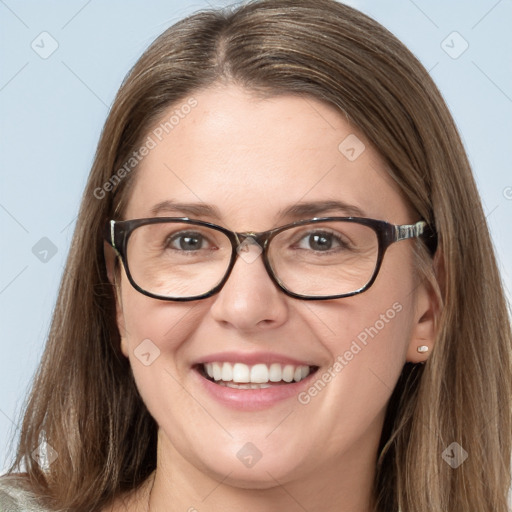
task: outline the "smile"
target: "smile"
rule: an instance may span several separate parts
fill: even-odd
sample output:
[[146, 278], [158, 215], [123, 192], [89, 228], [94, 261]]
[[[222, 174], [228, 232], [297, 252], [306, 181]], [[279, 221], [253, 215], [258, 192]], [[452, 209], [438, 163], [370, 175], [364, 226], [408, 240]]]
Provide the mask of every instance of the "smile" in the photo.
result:
[[318, 368], [314, 366], [285, 364], [276, 363], [268, 364], [261, 363], [250, 365], [238, 362], [234, 363], [226, 362], [209, 362], [198, 366], [205, 378], [219, 385], [239, 389], [260, 389], [270, 387], [273, 385], [281, 385], [295, 382], [299, 382], [304, 379]]

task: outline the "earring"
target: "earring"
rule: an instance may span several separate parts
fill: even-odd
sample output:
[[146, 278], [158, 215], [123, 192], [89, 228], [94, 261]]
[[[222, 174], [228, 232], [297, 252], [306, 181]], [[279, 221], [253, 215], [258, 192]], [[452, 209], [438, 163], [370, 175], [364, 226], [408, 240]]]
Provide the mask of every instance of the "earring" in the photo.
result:
[[420, 353], [424, 353], [428, 352], [429, 348], [429, 347], [425, 345], [422, 345], [417, 347], [417, 351]]

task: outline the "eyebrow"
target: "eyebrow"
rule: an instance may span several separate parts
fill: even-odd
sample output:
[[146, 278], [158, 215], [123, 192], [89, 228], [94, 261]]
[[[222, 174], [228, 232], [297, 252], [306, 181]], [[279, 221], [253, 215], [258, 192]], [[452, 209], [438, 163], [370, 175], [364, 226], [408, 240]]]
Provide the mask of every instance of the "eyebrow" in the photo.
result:
[[197, 217], [204, 216], [213, 218], [217, 220], [222, 219], [219, 211], [215, 206], [204, 203], [181, 203], [170, 200], [166, 200], [159, 203], [150, 210], [153, 215], [158, 215], [164, 213], [184, 214], [187, 216]]
[[[278, 220], [286, 218], [291, 220], [295, 220], [303, 218], [311, 218], [324, 215], [328, 213], [337, 213], [345, 216], [362, 217], [366, 217], [366, 215], [359, 207], [337, 200], [325, 200], [321, 201], [301, 202], [287, 207], [278, 211], [277, 216]], [[222, 216], [217, 207], [213, 205], [205, 203], [183, 203], [170, 200], [166, 200], [157, 204], [151, 209], [151, 213], [156, 216], [165, 213], [178, 214], [193, 217], [208, 217], [217, 221], [222, 221]]]
[[279, 211], [279, 218], [290, 218], [295, 219], [305, 217], [311, 217], [325, 215], [328, 213], [334, 213], [343, 214], [344, 216], [365, 217], [365, 213], [358, 207], [338, 200], [326, 200], [322, 201], [297, 203]]

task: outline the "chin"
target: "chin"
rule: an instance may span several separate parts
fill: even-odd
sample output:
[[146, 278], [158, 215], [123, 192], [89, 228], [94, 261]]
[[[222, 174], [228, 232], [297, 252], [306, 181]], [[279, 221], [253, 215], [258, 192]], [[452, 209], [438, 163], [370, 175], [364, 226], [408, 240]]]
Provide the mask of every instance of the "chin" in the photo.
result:
[[248, 489], [261, 490], [270, 489], [293, 479], [293, 470], [291, 467], [288, 472], [283, 468], [276, 465], [272, 465], [262, 466], [258, 469], [254, 467], [250, 469], [234, 467], [232, 465], [229, 469], [226, 464], [226, 472], [222, 473], [214, 469], [212, 476], [215, 480], [222, 481], [223, 484], [242, 489]]
[[[221, 455], [215, 454], [212, 460], [202, 460], [199, 465], [203, 472], [207, 472], [212, 478], [225, 484], [244, 489], [268, 489], [297, 478], [304, 476], [306, 464], [303, 458], [293, 457], [293, 460], [287, 457], [282, 450], [268, 453], [260, 453], [259, 459], [257, 453], [251, 453], [254, 448], [248, 443], [242, 449], [238, 449], [234, 457], [232, 452]], [[252, 455], [253, 461], [249, 460]]]

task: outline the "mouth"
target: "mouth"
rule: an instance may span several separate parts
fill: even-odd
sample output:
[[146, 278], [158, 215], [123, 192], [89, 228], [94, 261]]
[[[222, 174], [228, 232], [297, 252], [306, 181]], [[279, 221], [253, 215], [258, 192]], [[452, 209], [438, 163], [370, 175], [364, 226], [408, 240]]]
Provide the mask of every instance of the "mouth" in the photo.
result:
[[271, 364], [259, 363], [252, 365], [236, 362], [235, 363], [218, 361], [220, 362], [212, 362], [196, 364], [194, 368], [203, 378], [217, 385], [237, 389], [263, 389], [278, 386], [284, 386], [300, 382], [316, 372], [319, 367], [317, 366], [274, 363]]

